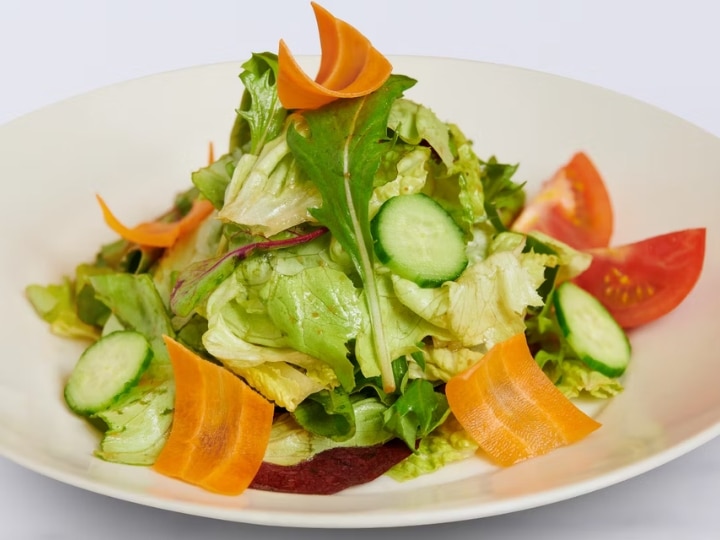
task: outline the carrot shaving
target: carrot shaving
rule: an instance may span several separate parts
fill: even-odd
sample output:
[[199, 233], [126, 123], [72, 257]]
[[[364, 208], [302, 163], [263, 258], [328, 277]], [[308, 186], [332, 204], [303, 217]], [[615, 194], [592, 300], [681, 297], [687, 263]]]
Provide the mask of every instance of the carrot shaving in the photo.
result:
[[195, 200], [189, 212], [178, 221], [169, 223], [159, 221], [145, 222], [130, 228], [121, 223], [112, 212], [100, 196], [95, 195], [101, 207], [105, 221], [108, 225], [112, 229], [124, 239], [144, 246], [165, 248], [170, 247], [181, 237], [197, 228], [202, 222], [214, 209], [213, 205], [207, 200]]
[[231, 372], [198, 356], [170, 337], [163, 336], [169, 352], [175, 379], [176, 392], [173, 422], [169, 437], [152, 468], [157, 472], [223, 495], [238, 495], [249, 486], [260, 467], [271, 432], [274, 406]]
[[215, 158], [214, 145], [212, 141], [210, 141], [208, 145], [208, 165], [210, 165], [214, 163], [215, 162]]
[[451, 410], [463, 427], [493, 461], [503, 466], [508, 466], [528, 458], [544, 454], [556, 448], [576, 442], [598, 428], [600, 424], [579, 409], [557, 389], [536, 363], [529, 350], [524, 334], [521, 333], [494, 346], [480, 361], [462, 373], [450, 379], [446, 386], [446, 394]]
[[283, 40], [279, 43], [277, 88], [280, 101], [285, 109], [314, 109], [341, 98], [351, 98], [366, 95], [378, 89], [388, 78], [392, 71], [392, 66], [386, 57], [373, 47], [367, 38], [351, 25], [337, 18], [316, 3], [311, 2], [316, 17], [321, 47], [321, 61], [315, 80], [311, 79], [301, 68]]

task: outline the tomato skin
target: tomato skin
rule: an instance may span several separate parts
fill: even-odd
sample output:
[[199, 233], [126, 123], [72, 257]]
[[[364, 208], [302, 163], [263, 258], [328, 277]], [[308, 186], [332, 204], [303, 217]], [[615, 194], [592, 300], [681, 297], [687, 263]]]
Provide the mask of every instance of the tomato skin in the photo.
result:
[[602, 177], [593, 163], [585, 153], [578, 151], [564, 167], [560, 168], [552, 178], [544, 183], [540, 191], [524, 208], [511, 227], [515, 231], [527, 233], [534, 231], [540, 231], [580, 250], [607, 247], [613, 232], [613, 211], [610, 198]]
[[593, 256], [592, 264], [584, 273], [574, 279], [575, 283], [595, 296], [610, 312], [621, 326], [626, 329], [634, 328], [658, 319], [676, 308], [692, 290], [701, 274], [704, 261], [706, 232], [704, 227], [677, 231], [652, 237], [633, 243], [613, 248], [600, 248], [588, 250]]

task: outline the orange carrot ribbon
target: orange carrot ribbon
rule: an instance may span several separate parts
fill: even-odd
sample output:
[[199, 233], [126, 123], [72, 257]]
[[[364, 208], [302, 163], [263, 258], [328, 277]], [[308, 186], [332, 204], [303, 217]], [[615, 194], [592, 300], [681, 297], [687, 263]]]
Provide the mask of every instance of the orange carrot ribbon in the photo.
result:
[[96, 195], [97, 200], [101, 207], [104, 219], [108, 226], [124, 239], [144, 246], [165, 248], [170, 247], [181, 237], [197, 228], [202, 222], [214, 209], [213, 205], [207, 200], [195, 200], [189, 212], [178, 221], [169, 223], [159, 221], [145, 222], [131, 228], [126, 226], [118, 220], [100, 196]]
[[200, 357], [171, 338], [164, 336], [172, 364], [176, 390], [173, 422], [169, 436], [152, 468], [157, 472], [223, 495], [236, 495], [242, 493], [251, 483], [262, 463], [272, 428], [274, 406], [239, 378], [227, 370]]
[[447, 382], [446, 393], [451, 410], [463, 427], [491, 459], [503, 466], [508, 466], [525, 459], [544, 454], [556, 448], [579, 441], [601, 425], [578, 408], [558, 389], [542, 371], [530, 353], [524, 334], [521, 333], [496, 345], [477, 363]]
[[388, 78], [392, 71], [392, 66], [387, 58], [371, 45], [370, 41], [354, 27], [336, 17], [313, 1], [312, 6], [316, 17], [321, 47], [321, 63], [315, 80], [311, 79], [301, 68], [283, 40], [279, 43], [277, 88], [280, 101], [285, 109], [315, 109], [340, 98], [351, 98], [366, 95], [378, 89]]

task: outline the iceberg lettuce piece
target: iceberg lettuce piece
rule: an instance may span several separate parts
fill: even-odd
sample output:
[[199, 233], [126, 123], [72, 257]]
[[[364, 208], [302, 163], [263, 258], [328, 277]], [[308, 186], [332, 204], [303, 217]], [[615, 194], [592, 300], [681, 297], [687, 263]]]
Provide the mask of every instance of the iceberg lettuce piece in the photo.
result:
[[454, 158], [450, 144], [450, 138], [447, 124], [440, 120], [432, 110], [425, 106], [401, 97], [393, 102], [388, 119], [388, 127], [397, 133], [401, 140], [417, 147], [424, 139], [433, 149], [448, 168], [452, 165]]
[[584, 272], [590, 265], [592, 261], [592, 255], [588, 253], [579, 251], [556, 239], [540, 232], [535, 231], [530, 234], [535, 238], [549, 247], [555, 252], [558, 258], [558, 273], [556, 277], [557, 283], [570, 280]]
[[270, 237], [299, 224], [314, 221], [308, 209], [318, 207], [322, 201], [316, 186], [300, 170], [290, 150], [284, 133], [266, 143], [259, 155], [245, 154], [240, 159], [225, 193], [225, 204], [217, 216], [224, 221], [234, 223], [249, 230], [252, 234]]
[[455, 341], [463, 347], [474, 347], [483, 346], [488, 349], [497, 343], [523, 331], [525, 327], [524, 320], [528, 306], [542, 306], [543, 302], [537, 290], [544, 280], [547, 257], [539, 254], [503, 251], [491, 254], [486, 259], [472, 264], [454, 282], [447, 282], [440, 287], [432, 289], [423, 289], [412, 282], [393, 275], [393, 285], [398, 298], [404, 305], [434, 325], [447, 330]]
[[242, 377], [261, 394], [278, 405], [291, 411], [311, 394], [337, 386], [338, 382], [334, 371], [324, 362], [294, 349], [263, 346], [247, 342], [237, 335], [222, 313], [212, 316], [209, 322], [209, 328], [202, 338], [203, 345], [207, 351], [231, 371]]
[[107, 427], [95, 455], [107, 461], [135, 465], [152, 465], [165, 444], [172, 424], [175, 390], [170, 364], [155, 364], [151, 365], [140, 381], [121, 402], [108, 409], [98, 413], [97, 417], [104, 421]]
[[427, 168], [427, 163], [430, 158], [430, 149], [426, 147], [407, 147], [395, 164], [396, 175], [393, 179], [374, 188], [370, 201], [370, 218], [374, 216], [385, 201], [395, 196], [413, 194], [422, 191], [426, 183], [428, 173]]
[[622, 392], [624, 388], [620, 381], [609, 377], [589, 367], [583, 362], [577, 359], [567, 358], [560, 360], [555, 355], [549, 354], [541, 350], [536, 357], [536, 361], [540, 364], [544, 371], [562, 393], [570, 399], [585, 396], [602, 399], [610, 398]]
[[440, 380], [446, 382], [451, 378], [478, 362], [485, 353], [470, 348], [458, 347], [452, 343], [444, 343], [436, 339], [433, 346], [425, 348], [425, 360], [426, 364], [424, 372], [424, 376], [430, 380]]

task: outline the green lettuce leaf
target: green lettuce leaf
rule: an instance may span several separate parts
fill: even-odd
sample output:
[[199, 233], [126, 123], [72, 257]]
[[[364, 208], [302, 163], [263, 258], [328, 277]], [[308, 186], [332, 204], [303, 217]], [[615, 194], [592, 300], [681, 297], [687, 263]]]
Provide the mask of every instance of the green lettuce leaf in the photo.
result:
[[75, 300], [74, 286], [71, 280], [67, 278], [61, 283], [44, 286], [35, 284], [27, 286], [25, 290], [26, 296], [35, 311], [45, 322], [49, 323], [51, 332], [59, 336], [64, 337], [94, 341], [100, 337], [100, 330], [96, 327], [82, 321], [78, 315]]
[[331, 365], [343, 387], [349, 392], [354, 386], [353, 366], [348, 357], [347, 342], [356, 335], [363, 323], [363, 311], [360, 305], [360, 297], [351, 280], [342, 272], [326, 267], [318, 266], [309, 268], [290, 276], [274, 274], [268, 289], [267, 310], [274, 323], [285, 335], [290, 346], [313, 357], [319, 358]]
[[97, 415], [107, 426], [95, 455], [107, 461], [132, 465], [149, 466], [153, 464], [166, 442], [172, 423], [175, 392], [174, 382], [169, 364], [162, 365], [153, 362], [136, 387], [117, 404]]
[[295, 408], [293, 415], [298, 424], [308, 431], [335, 441], [343, 441], [351, 438], [355, 433], [355, 420], [354, 409], [349, 394], [341, 389], [336, 388], [332, 390], [324, 390], [310, 396]]
[[450, 144], [450, 138], [448, 125], [439, 119], [434, 112], [425, 106], [406, 99], [398, 99], [393, 104], [388, 117], [388, 127], [397, 133], [400, 139], [414, 146], [418, 146], [423, 141], [427, 142], [430, 147], [436, 152], [442, 162], [448, 167], [452, 166], [454, 158]]
[[248, 230], [252, 234], [270, 237], [297, 225], [313, 221], [309, 209], [320, 205], [320, 196], [315, 186], [299, 168], [290, 150], [284, 133], [265, 143], [259, 155], [247, 154], [241, 157], [226, 192], [224, 206], [217, 216], [224, 221], [236, 224]]
[[394, 196], [418, 193], [425, 187], [428, 173], [427, 166], [431, 153], [429, 147], [415, 147], [403, 145], [395, 145], [382, 162], [389, 168], [376, 176], [386, 177], [373, 191], [370, 202], [370, 217], [374, 216], [384, 202]]
[[256, 251], [271, 250], [307, 243], [323, 235], [326, 231], [322, 227], [303, 234], [292, 234], [272, 240], [251, 242], [219, 256], [193, 262], [200, 254], [193, 253], [192, 257], [177, 277], [173, 287], [169, 302], [172, 312], [183, 317], [189, 316], [193, 310], [235, 272], [238, 262], [245, 260]]
[[191, 178], [192, 182], [202, 195], [210, 201], [217, 210], [221, 209], [224, 204], [226, 190], [229, 185], [238, 161], [240, 158], [240, 151], [226, 154], [207, 166], [197, 170], [192, 173]]
[[154, 361], [169, 362], [169, 357], [163, 339], [164, 335], [174, 337], [175, 333], [168, 313], [164, 303], [153, 283], [152, 278], [147, 274], [134, 274], [117, 273], [90, 277], [90, 282], [95, 290], [98, 299], [108, 306], [115, 316], [128, 328], [134, 329], [146, 336], [150, 342], [154, 353]]
[[517, 183], [512, 179], [518, 168], [517, 164], [500, 164], [494, 156], [487, 161], [482, 163], [483, 174], [482, 183], [485, 196], [485, 209], [493, 224], [498, 231], [503, 231], [509, 226], [525, 204], [525, 196], [524, 183]]
[[287, 112], [282, 106], [277, 95], [276, 87], [278, 67], [277, 57], [274, 53], [267, 52], [263, 53], [253, 53], [250, 59], [243, 64], [240, 78], [245, 88], [235, 123], [231, 133], [230, 150], [240, 148], [256, 156], [263, 148], [266, 142], [273, 139], [279, 135], [283, 128]]
[[400, 301], [416, 313], [434, 325], [447, 330], [455, 341], [464, 347], [483, 346], [487, 348], [525, 330], [524, 321], [528, 306], [542, 306], [543, 302], [536, 289], [543, 283], [547, 257], [533, 253], [515, 253], [506, 251], [493, 253], [484, 260], [471, 264], [458, 279], [433, 289], [424, 289], [409, 281], [393, 275], [394, 288]]
[[[384, 335], [390, 356], [394, 359], [420, 352], [419, 345], [425, 337], [430, 335], [450, 338], [450, 334], [442, 328], [437, 327], [407, 306], [402, 301], [398, 296], [393, 286], [393, 275], [388, 272], [376, 275], [376, 280], [379, 296], [379, 304], [385, 326]], [[363, 320], [364, 324], [360, 329], [356, 337], [355, 350], [356, 359], [364, 376], [370, 378], [380, 376], [380, 371], [375, 360], [372, 329], [369, 314]]]
[[389, 441], [394, 436], [385, 430], [383, 424], [383, 414], [388, 407], [375, 398], [358, 396], [354, 395], [352, 401], [353, 414], [355, 427], [353, 435], [345, 440], [339, 441], [312, 433], [303, 428], [294, 418], [291, 414], [284, 413], [275, 419], [267, 448], [264, 457], [264, 461], [280, 465], [289, 466], [308, 460], [322, 451], [337, 447], [350, 447], [373, 446]]

